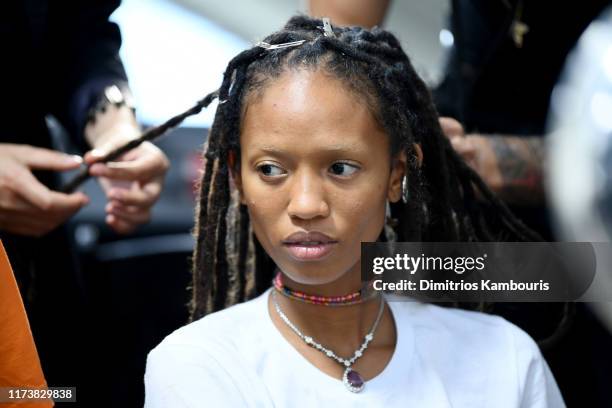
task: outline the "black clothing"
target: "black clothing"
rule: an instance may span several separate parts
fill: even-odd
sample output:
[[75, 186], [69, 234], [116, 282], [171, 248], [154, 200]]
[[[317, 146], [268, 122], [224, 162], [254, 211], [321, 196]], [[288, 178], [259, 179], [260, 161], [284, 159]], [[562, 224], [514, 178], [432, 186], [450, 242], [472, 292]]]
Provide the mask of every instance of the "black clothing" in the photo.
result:
[[[582, 33], [593, 19], [597, 17], [610, 2], [609, 0], [588, 0], [583, 2], [565, 1], [552, 2], [507, 0], [463, 0], [454, 2], [451, 30], [454, 36], [454, 46], [450, 53], [445, 77], [434, 93], [437, 107], [441, 115], [454, 117], [463, 124], [467, 132], [491, 133], [519, 135], [544, 135], [545, 128], [551, 94], [568, 55]], [[517, 47], [510, 34], [511, 26], [518, 14], [529, 30], [523, 37], [522, 47]]]
[[3, 59], [0, 69], [3, 80], [3, 101], [1, 141], [27, 144], [44, 147], [50, 147], [44, 119], [45, 115], [52, 114], [66, 127], [76, 143], [85, 148], [81, 133], [87, 110], [104, 87], [112, 83], [125, 82], [126, 76], [118, 54], [121, 42], [120, 32], [116, 24], [109, 22], [108, 18], [121, 1], [110, 0], [67, 2], [59, 0], [25, 0], [21, 2], [8, 1], [0, 15], [0, 47]]
[[[107, 19], [121, 2], [98, 0], [69, 2], [60, 0], [26, 0], [5, 2], [0, 13], [0, 41], [2, 90], [0, 112], [0, 143], [17, 143], [52, 149], [51, 140], [44, 117], [52, 114], [62, 123], [78, 146], [87, 149], [82, 133], [88, 111], [104, 88], [111, 84], [122, 84], [126, 82], [126, 75], [118, 55], [121, 39], [118, 27]], [[97, 346], [91, 343], [88, 306], [84, 299], [80, 275], [68, 235], [63, 226], [40, 238], [19, 237], [0, 230], [0, 238], [5, 245], [22, 292], [45, 376], [50, 386], [77, 386], [77, 403], [68, 406], [95, 406], [95, 401], [102, 401], [101, 391], [105, 385], [89, 375], [96, 370], [95, 358]], [[50, 188], [58, 188], [54, 173], [37, 171], [36, 176]], [[87, 385], [98, 386], [96, 399], [87, 401]]]

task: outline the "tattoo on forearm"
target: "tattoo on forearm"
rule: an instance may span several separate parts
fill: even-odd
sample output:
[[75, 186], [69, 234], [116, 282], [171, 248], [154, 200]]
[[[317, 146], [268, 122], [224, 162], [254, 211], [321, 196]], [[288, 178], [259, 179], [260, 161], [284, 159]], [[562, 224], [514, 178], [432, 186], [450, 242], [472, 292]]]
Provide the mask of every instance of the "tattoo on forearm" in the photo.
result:
[[544, 200], [543, 180], [544, 152], [543, 140], [537, 137], [494, 136], [490, 138], [491, 145], [496, 155], [498, 168], [502, 177], [502, 187], [499, 193], [502, 198], [511, 204], [528, 205], [541, 204]]

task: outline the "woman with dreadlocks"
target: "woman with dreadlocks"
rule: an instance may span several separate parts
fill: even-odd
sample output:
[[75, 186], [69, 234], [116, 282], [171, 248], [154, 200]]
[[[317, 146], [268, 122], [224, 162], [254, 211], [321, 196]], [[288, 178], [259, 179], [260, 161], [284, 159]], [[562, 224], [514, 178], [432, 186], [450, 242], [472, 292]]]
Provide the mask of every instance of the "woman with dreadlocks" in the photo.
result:
[[[489, 241], [497, 239], [537, 240], [495, 197], [472, 170], [458, 157], [442, 134], [430, 95], [394, 36], [382, 29], [332, 28], [329, 22], [300, 16], [292, 18], [283, 29], [231, 60], [218, 93], [220, 102], [205, 150], [206, 161], [197, 212], [193, 278], [193, 322], [172, 334], [149, 354], [145, 378], [147, 407], [262, 406], [450, 406], [481, 407], [500, 406], [557, 407], [565, 405], [554, 380], [535, 343], [524, 332], [497, 316], [415, 302], [388, 302], [385, 296], [363, 290], [360, 272], [360, 243], [384, 240], [386, 212], [398, 221], [385, 230], [401, 241]], [[475, 194], [485, 198], [487, 211], [476, 205]], [[216, 94], [206, 97], [200, 104], [205, 107]]]

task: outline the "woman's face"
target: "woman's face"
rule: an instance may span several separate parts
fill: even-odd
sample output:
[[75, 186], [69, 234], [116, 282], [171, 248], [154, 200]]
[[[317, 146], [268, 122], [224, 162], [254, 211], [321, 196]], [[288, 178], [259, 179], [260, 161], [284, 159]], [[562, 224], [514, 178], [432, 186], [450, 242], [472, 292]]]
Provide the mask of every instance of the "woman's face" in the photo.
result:
[[325, 285], [350, 275], [353, 282], [360, 277], [360, 242], [376, 241], [384, 225], [386, 200], [397, 201], [400, 197], [405, 155], [395, 161], [392, 169], [388, 137], [361, 99], [336, 79], [321, 71], [298, 70], [286, 72], [266, 86], [259, 94], [251, 96], [243, 118], [240, 141], [241, 151], [240, 173], [236, 175], [236, 183], [241, 193], [241, 201], [248, 206], [253, 230], [262, 246], [288, 278], [295, 283], [306, 285]]

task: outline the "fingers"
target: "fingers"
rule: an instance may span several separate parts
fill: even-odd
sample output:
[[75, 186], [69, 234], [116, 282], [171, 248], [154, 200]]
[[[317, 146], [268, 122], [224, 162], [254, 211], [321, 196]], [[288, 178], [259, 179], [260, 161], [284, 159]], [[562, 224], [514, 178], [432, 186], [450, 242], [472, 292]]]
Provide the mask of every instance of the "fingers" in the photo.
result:
[[42, 211], [60, 211], [75, 212], [81, 207], [87, 204], [90, 200], [82, 193], [64, 194], [49, 190], [46, 186], [41, 183], [28, 171], [19, 171], [19, 176], [17, 180], [13, 180], [8, 187], [16, 194], [22, 197]]
[[137, 183], [132, 183], [130, 187], [120, 184], [126, 182], [112, 182], [107, 179], [100, 179], [101, 183], [107, 194], [109, 201], [105, 209], [107, 213], [106, 221], [116, 232], [125, 234], [133, 231], [140, 225], [149, 222], [151, 217], [151, 208], [160, 195], [162, 186], [162, 180], [157, 180], [146, 184], [142, 186]]
[[460, 155], [465, 157], [469, 157], [473, 156], [476, 150], [476, 147], [472, 138], [468, 137], [458, 137], [451, 139], [451, 144], [455, 150]]
[[136, 229], [138, 225], [131, 223], [120, 218], [114, 215], [107, 215], [105, 220], [108, 225], [116, 232], [120, 234], [127, 234], [132, 233]]
[[162, 188], [162, 184], [161, 180], [148, 183], [143, 186], [136, 186], [130, 189], [115, 188], [111, 188], [108, 193], [109, 199], [114, 200], [123, 205], [129, 205], [141, 207], [149, 207], [153, 205], [160, 195]]
[[26, 212], [34, 212], [40, 209], [13, 191], [6, 189], [0, 188], [0, 216], [7, 211]]
[[106, 209], [107, 213], [106, 220], [107, 224], [117, 232], [121, 234], [125, 234], [133, 232], [138, 226], [148, 222], [151, 217], [150, 208], [144, 208], [133, 206], [124, 206], [116, 202], [107, 203]]
[[116, 138], [93, 149], [89, 151], [84, 155], [83, 159], [86, 164], [91, 164], [107, 156], [108, 154], [124, 144], [128, 143], [132, 139], [120, 138]]
[[[109, 200], [106, 210], [106, 223], [118, 233], [130, 233], [138, 226], [150, 221], [150, 209], [159, 197], [162, 189], [165, 174], [169, 167], [168, 159], [156, 146], [150, 143], [144, 143], [138, 147], [126, 153], [118, 161], [106, 163], [94, 163], [90, 168], [90, 174], [98, 177]], [[98, 151], [94, 150], [86, 155], [85, 160], [94, 160], [107, 154], [105, 151]]]
[[439, 122], [442, 129], [442, 133], [448, 138], [453, 146], [454, 148], [454, 143], [460, 141], [465, 135], [465, 130], [463, 129], [463, 125], [456, 120], [452, 118], [446, 117], [440, 117]]
[[40, 236], [57, 227], [90, 201], [83, 193], [64, 194], [52, 191], [40, 182], [31, 172], [31, 168], [52, 169], [63, 169], [72, 167], [80, 161], [73, 158], [69, 159], [75, 164], [66, 164], [67, 155], [43, 149], [26, 146], [3, 146], [4, 159], [0, 168], [0, 223], [1, 229], [28, 236]]
[[63, 208], [76, 209], [85, 204], [85, 197], [81, 194], [69, 195], [53, 193], [32, 174], [31, 169], [48, 169], [61, 170], [78, 167], [81, 161], [78, 157], [72, 156], [46, 149], [29, 146], [2, 144], [0, 150], [2, 162], [0, 169], [0, 209], [15, 209], [12, 205], [18, 202], [15, 197], [19, 197], [43, 211]]
[[440, 117], [439, 120], [440, 125], [444, 133], [448, 137], [461, 136], [465, 134], [464, 128], [460, 122], [453, 118], [449, 117]]
[[39, 237], [51, 231], [55, 226], [51, 225], [48, 221], [41, 218], [11, 214], [3, 212], [0, 212], [0, 229], [11, 233], [21, 235], [33, 237]]
[[107, 155], [107, 152], [99, 149], [93, 149], [95, 150], [88, 151], [83, 157], [84, 162], [89, 165], [101, 159]]
[[[53, 196], [51, 200], [52, 204], [48, 210], [42, 210], [16, 195], [12, 197], [8, 194], [4, 194], [0, 203], [0, 229], [12, 232], [17, 234], [37, 237], [45, 234], [56, 228], [63, 223], [82, 207], [80, 204], [68, 206], [61, 204], [59, 206]], [[78, 192], [76, 200], [87, 201], [87, 197]], [[69, 200], [74, 200], [76, 197], [69, 197]]]
[[110, 201], [106, 207], [107, 214], [106, 221], [115, 231], [122, 234], [126, 234], [134, 231], [137, 227], [150, 221], [151, 215], [151, 207], [157, 199], [161, 191], [161, 182], [155, 182], [147, 184], [143, 187], [137, 187], [129, 190], [118, 188], [112, 188], [108, 194]]
[[127, 154], [123, 156], [124, 161], [117, 161], [104, 164], [100, 163], [92, 165], [90, 169], [90, 175], [101, 177], [100, 176], [118, 180], [146, 181], [158, 176], [165, 174], [169, 166], [169, 162], [163, 153], [154, 145], [145, 143]]
[[107, 204], [106, 208], [108, 215], [113, 215], [124, 221], [139, 225], [150, 221], [151, 215], [149, 208], [144, 208], [133, 206], [125, 206], [120, 204], [116, 202], [112, 202]]
[[84, 193], [78, 192], [70, 194], [66, 194], [53, 191], [50, 192], [51, 198], [51, 203], [47, 211], [63, 214], [70, 216], [76, 212], [82, 207], [89, 203], [89, 198]]
[[66, 154], [59, 152], [47, 149], [24, 145], [18, 148], [24, 151], [21, 157], [22, 162], [32, 169], [41, 169], [61, 171], [75, 169], [79, 167], [83, 163], [83, 159], [79, 156]]
[[449, 140], [454, 150], [466, 160], [473, 158], [476, 149], [473, 141], [470, 136], [467, 136], [461, 123], [455, 119], [450, 117], [439, 117], [439, 123], [444, 134]]
[[11, 177], [3, 178], [1, 189], [10, 191], [15, 194], [22, 197], [42, 211], [50, 206], [50, 190], [36, 179], [30, 171], [26, 168], [19, 168], [14, 170], [14, 173], [10, 174]]
[[90, 170], [90, 174], [94, 176], [101, 176], [118, 180], [146, 180], [150, 179], [159, 173], [159, 163], [149, 158], [141, 158], [127, 162], [110, 162], [105, 165], [101, 164], [94, 164]]

